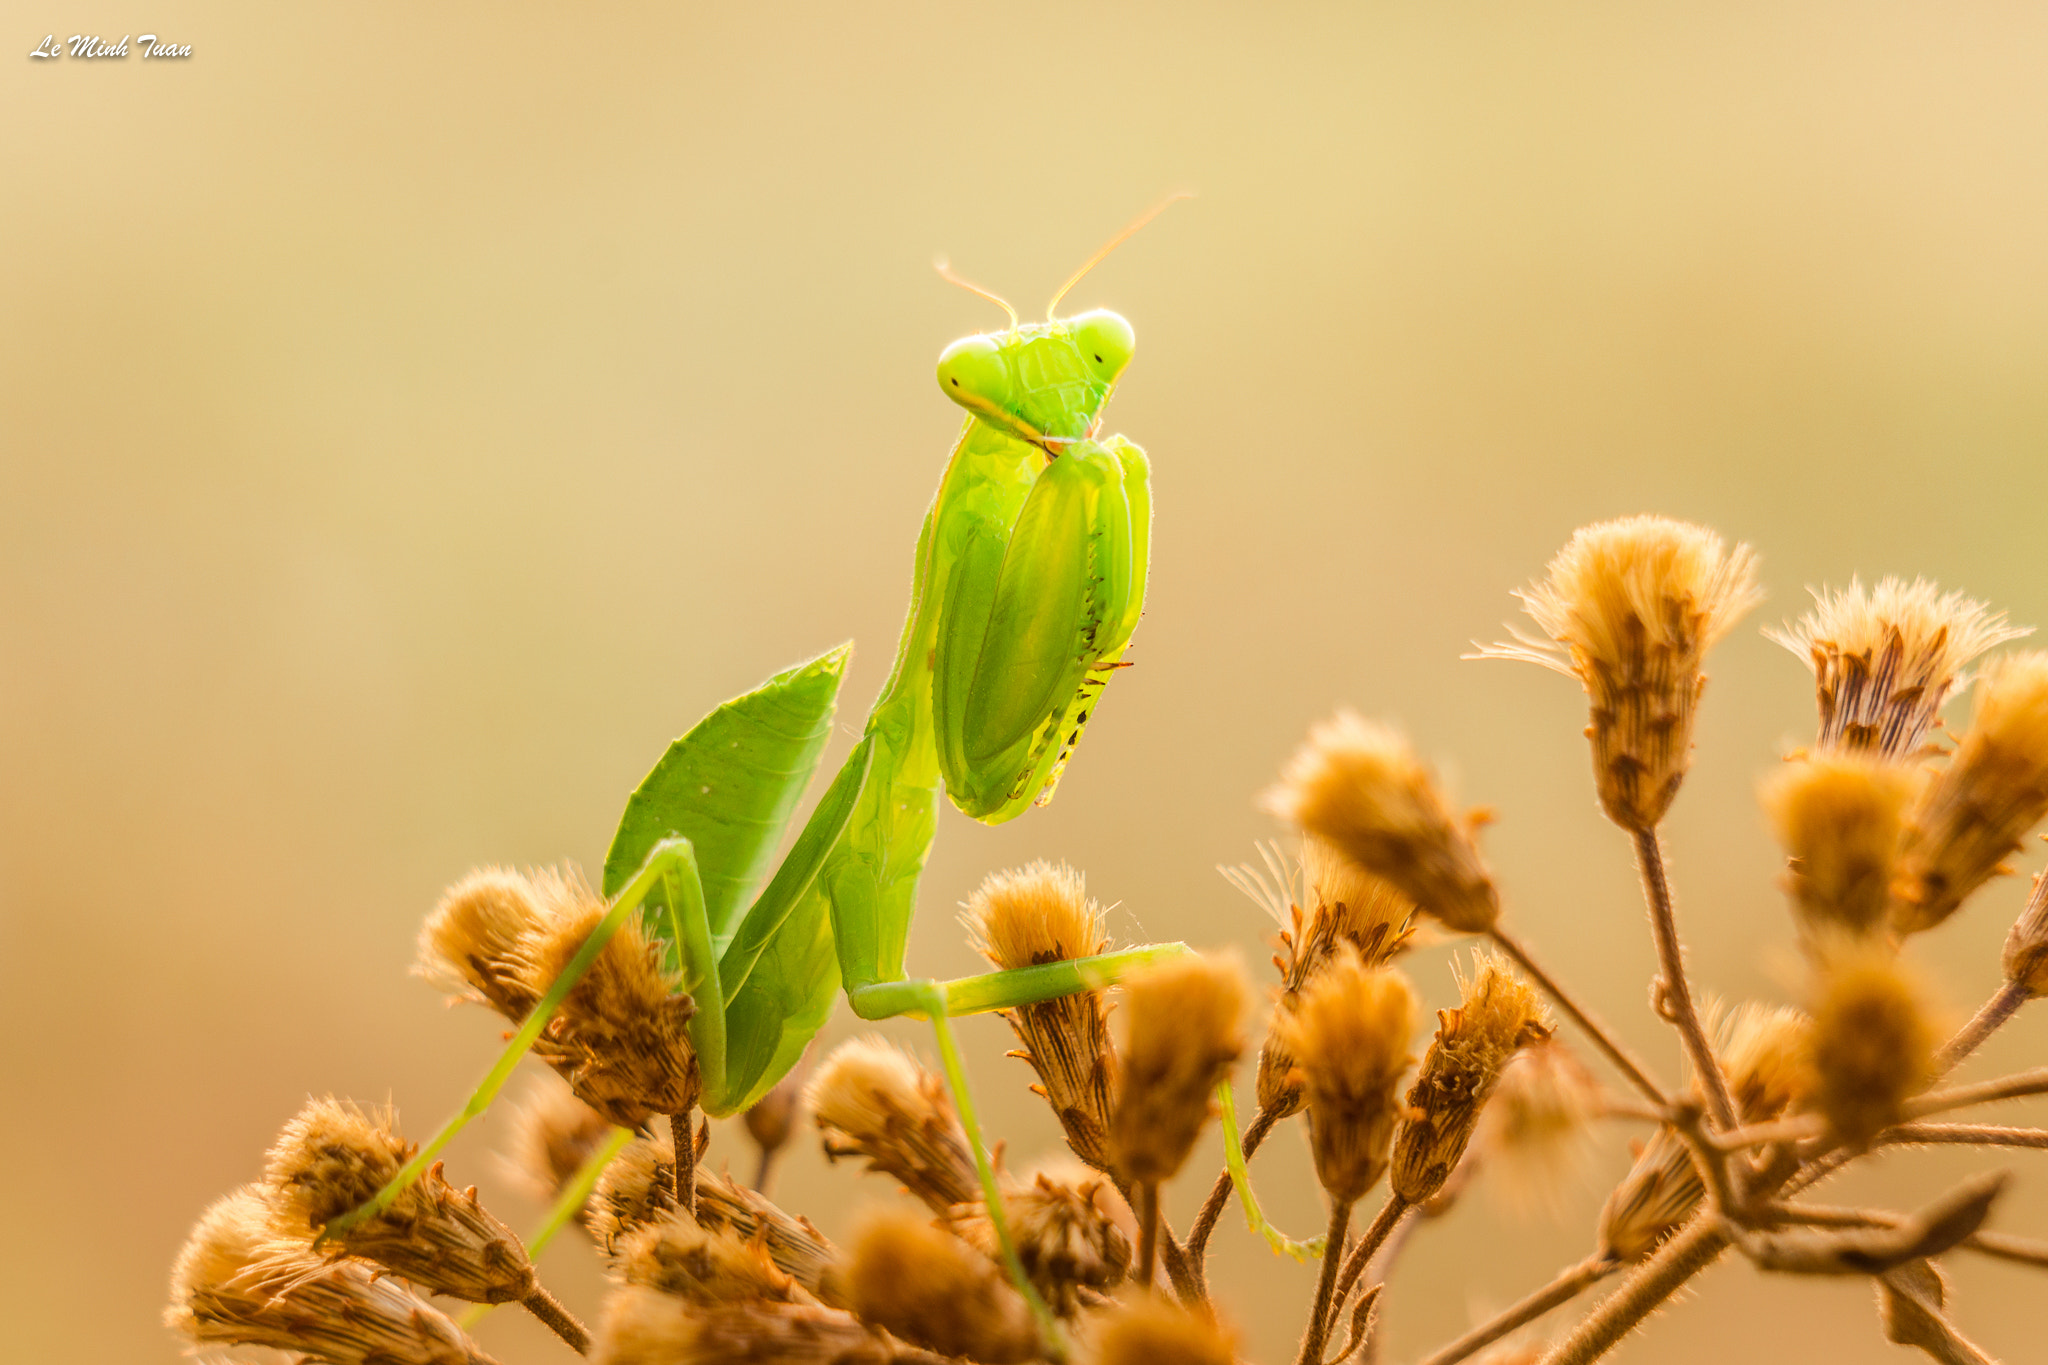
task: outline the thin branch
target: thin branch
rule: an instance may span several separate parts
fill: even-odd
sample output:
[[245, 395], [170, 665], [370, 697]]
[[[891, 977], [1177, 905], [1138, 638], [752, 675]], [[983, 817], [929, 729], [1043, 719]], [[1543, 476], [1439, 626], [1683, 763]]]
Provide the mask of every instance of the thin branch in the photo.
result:
[[[1231, 1172], [1226, 1168], [1217, 1179], [1191, 1228], [1186, 1245], [1186, 1254], [1198, 1277], [1202, 1276], [1206, 1257], [1206, 1245], [1229, 1199], [1233, 1186]], [[1242, 1139], [1243, 1154], [1248, 1162], [1282, 1116], [1277, 1108], [1262, 1106], [1244, 1133]]]
[[1354, 1201], [1333, 1199], [1329, 1228], [1324, 1249], [1316, 1294], [1297, 1358], [1297, 1365], [1322, 1365], [1323, 1352], [1334, 1308], [1333, 1299], [1338, 1271], [1348, 1236]]
[[1876, 1140], [1881, 1145], [1941, 1145], [1954, 1144], [2039, 1149], [2048, 1148], [2048, 1130], [1991, 1125], [1907, 1123], [1883, 1131]]
[[1718, 1128], [1731, 1129], [1737, 1125], [1736, 1109], [1724, 1075], [1699, 1016], [1686, 974], [1660, 835], [1654, 827], [1633, 832], [1669, 1013], [1706, 1095], [1708, 1110]]
[[589, 1355], [592, 1343], [590, 1333], [564, 1306], [537, 1283], [533, 1289], [521, 1302], [533, 1315], [546, 1325], [580, 1355]]
[[1661, 1111], [1670, 1108], [1670, 1097], [1629, 1049], [1615, 1037], [1605, 1024], [1584, 1007], [1553, 977], [1539, 965], [1521, 941], [1497, 924], [1487, 932], [1493, 943], [1509, 956], [1577, 1025], [1651, 1104]]
[[1960, 1245], [1985, 1255], [2033, 1267], [2048, 1269], [2048, 1243], [1996, 1232], [1978, 1231]]
[[671, 1115], [672, 1142], [675, 1159], [674, 1176], [674, 1193], [678, 1207], [688, 1213], [694, 1222], [697, 1212], [697, 1192], [695, 1175], [697, 1146], [692, 1130], [693, 1122], [690, 1112]]
[[1152, 1282], [1157, 1250], [1160, 1215], [1158, 1188], [1155, 1182], [1142, 1181], [1137, 1184], [1139, 1199], [1140, 1239], [1137, 1254], [1138, 1259], [1136, 1280], [1140, 1288], [1149, 1289]]
[[1580, 1294], [1619, 1267], [1622, 1262], [1596, 1255], [1563, 1271], [1548, 1284], [1425, 1358], [1420, 1365], [1454, 1365]]
[[1385, 1202], [1360, 1241], [1344, 1261], [1343, 1270], [1337, 1289], [1336, 1305], [1341, 1308], [1367, 1265], [1399, 1221], [1415, 1207], [1390, 1191]]
[[2031, 996], [2026, 987], [2018, 983], [2007, 982], [1989, 997], [1977, 1013], [1942, 1047], [1935, 1060], [1936, 1075], [1944, 1075], [1965, 1059], [2017, 1012]]
[[1698, 1273], [1716, 1260], [1729, 1245], [1716, 1218], [1702, 1213], [1685, 1226], [1627, 1278], [1619, 1289], [1584, 1317], [1567, 1338], [1552, 1348], [1542, 1359], [1539, 1365], [1588, 1365], [1617, 1344]]
[[1906, 1110], [1909, 1117], [1915, 1118], [1981, 1104], [2048, 1093], [2048, 1068], [2036, 1068], [1998, 1079], [1929, 1093], [1907, 1102]]

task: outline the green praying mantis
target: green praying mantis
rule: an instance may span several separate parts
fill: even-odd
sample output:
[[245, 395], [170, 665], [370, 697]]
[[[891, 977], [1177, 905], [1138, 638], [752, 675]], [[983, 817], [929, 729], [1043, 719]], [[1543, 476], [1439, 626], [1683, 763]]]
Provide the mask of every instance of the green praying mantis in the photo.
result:
[[942, 352], [938, 385], [968, 413], [917, 541], [910, 609], [890, 676], [857, 742], [770, 877], [762, 877], [826, 743], [850, 645], [797, 666], [721, 706], [671, 746], [629, 799], [602, 871], [609, 911], [527, 1019], [468, 1103], [371, 1202], [328, 1227], [327, 1236], [389, 1204], [465, 1123], [485, 1110], [553, 1013], [626, 916], [642, 914], [696, 1010], [687, 1025], [702, 1077], [701, 1109], [715, 1117], [753, 1104], [795, 1065], [842, 992], [862, 1019], [919, 1016], [930, 1020], [1011, 1278], [1044, 1317], [1010, 1245], [996, 1178], [981, 1138], [948, 1019], [1096, 989], [1185, 946], [1167, 943], [946, 981], [911, 978], [904, 961], [918, 883], [935, 831], [939, 788], [968, 816], [995, 825], [1047, 801], [1123, 654], [1144, 606], [1151, 520], [1150, 467], [1142, 450], [1119, 435], [1100, 439], [1101, 413], [1135, 349], [1130, 323], [1107, 309], [1058, 318], [1059, 301], [1102, 258], [1166, 204], [1122, 231], [1061, 287], [1043, 323], [1021, 324], [1012, 309], [1007, 330], [963, 338]]

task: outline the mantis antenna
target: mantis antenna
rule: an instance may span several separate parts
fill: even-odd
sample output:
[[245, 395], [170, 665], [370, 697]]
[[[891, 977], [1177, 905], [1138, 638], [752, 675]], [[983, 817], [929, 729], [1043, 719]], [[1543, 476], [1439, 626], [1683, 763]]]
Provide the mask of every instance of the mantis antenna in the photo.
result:
[[1146, 211], [1115, 235], [1080, 267], [1057, 291], [1048, 305], [1047, 315], [1049, 320], [1054, 318], [1058, 305], [1069, 291], [1119, 246], [1177, 201], [1194, 197], [1191, 191], [1178, 191], [1170, 195]]
[[934, 261], [934, 268], [945, 281], [990, 301], [1001, 307], [1009, 317], [1011, 330], [1016, 329], [1020, 323], [1019, 315], [1011, 304], [1000, 296], [956, 274], [944, 258]]

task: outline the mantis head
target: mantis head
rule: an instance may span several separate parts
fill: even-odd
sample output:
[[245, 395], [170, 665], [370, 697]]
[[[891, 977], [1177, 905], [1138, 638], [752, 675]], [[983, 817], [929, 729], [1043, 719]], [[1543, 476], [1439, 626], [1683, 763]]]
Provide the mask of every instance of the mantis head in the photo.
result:
[[1015, 325], [1003, 333], [970, 335], [945, 348], [937, 368], [938, 383], [947, 396], [977, 417], [1019, 439], [1041, 445], [1087, 437], [1095, 430], [1102, 408], [1132, 356], [1136, 339], [1130, 323], [1112, 311], [1100, 309], [1040, 324]]

